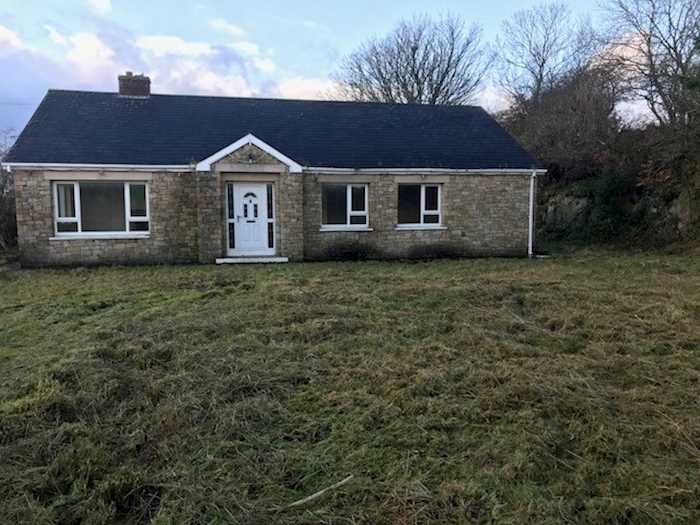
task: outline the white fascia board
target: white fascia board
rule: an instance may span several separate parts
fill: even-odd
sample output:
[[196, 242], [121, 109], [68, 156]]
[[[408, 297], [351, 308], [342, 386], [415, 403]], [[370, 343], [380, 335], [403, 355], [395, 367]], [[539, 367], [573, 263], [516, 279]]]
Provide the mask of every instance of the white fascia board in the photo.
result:
[[122, 171], [129, 171], [133, 170], [142, 171], [178, 171], [176, 172], [189, 171], [192, 169], [192, 165], [145, 165], [123, 164], [79, 164], [57, 163], [24, 163], [11, 162], [7, 163], [3, 163], [3, 167], [31, 170], [47, 170], [70, 171], [93, 171], [97, 170]]
[[305, 172], [310, 172], [348, 174], [485, 174], [498, 175], [509, 174], [526, 175], [530, 176], [534, 173], [539, 175], [546, 173], [546, 169], [459, 169], [437, 168], [343, 168], [321, 167], [309, 167], [304, 169]]
[[229, 155], [240, 148], [250, 144], [254, 145], [286, 165], [291, 173], [302, 173], [302, 166], [297, 163], [257, 137], [252, 134], [247, 135], [226, 147], [220, 150], [209, 157], [197, 163], [196, 167], [197, 171], [211, 171], [211, 165]]

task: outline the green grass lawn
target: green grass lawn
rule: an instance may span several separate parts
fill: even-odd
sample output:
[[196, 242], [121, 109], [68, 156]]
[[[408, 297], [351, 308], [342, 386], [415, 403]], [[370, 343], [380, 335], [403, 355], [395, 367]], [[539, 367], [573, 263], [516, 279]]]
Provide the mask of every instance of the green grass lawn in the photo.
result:
[[[208, 266], [144, 267], [0, 272], [0, 522], [41, 524], [114, 523], [401, 523], [700, 523], [700, 256], [585, 254], [545, 260], [445, 260], [419, 263], [391, 262], [293, 264], [280, 266]], [[305, 504], [287, 506], [351, 475], [353, 480]]]

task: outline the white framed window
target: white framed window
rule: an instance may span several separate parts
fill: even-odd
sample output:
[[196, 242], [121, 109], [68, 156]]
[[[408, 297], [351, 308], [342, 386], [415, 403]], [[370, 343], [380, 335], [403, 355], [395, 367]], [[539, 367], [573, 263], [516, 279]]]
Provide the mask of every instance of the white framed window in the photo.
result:
[[399, 184], [398, 189], [398, 222], [397, 227], [408, 227], [413, 228], [417, 227], [432, 228], [442, 227], [442, 188], [440, 184]]
[[147, 182], [92, 181], [61, 181], [53, 183], [55, 236], [60, 237], [80, 236], [85, 237], [116, 236], [135, 236], [148, 235], [150, 230], [149, 190]]
[[368, 184], [340, 184], [330, 183], [321, 185], [322, 215], [322, 229], [368, 229], [369, 225], [368, 216]]

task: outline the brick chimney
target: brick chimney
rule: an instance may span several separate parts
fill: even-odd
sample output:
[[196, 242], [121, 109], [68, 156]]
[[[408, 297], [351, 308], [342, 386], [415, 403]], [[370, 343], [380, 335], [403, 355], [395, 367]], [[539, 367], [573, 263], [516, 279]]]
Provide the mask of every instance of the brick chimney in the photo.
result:
[[119, 85], [119, 96], [144, 97], [150, 97], [150, 78], [142, 74], [134, 75], [131, 71], [127, 71], [125, 74], [118, 77]]

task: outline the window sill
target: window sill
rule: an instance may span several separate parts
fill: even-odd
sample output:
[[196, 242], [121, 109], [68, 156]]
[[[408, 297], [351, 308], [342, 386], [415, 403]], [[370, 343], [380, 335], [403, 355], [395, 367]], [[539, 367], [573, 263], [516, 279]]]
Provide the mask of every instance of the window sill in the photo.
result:
[[375, 230], [369, 227], [363, 226], [322, 226], [319, 231], [322, 232], [371, 232]]
[[421, 225], [415, 224], [417, 225], [396, 225], [394, 230], [401, 231], [408, 231], [441, 230], [447, 230], [448, 228], [443, 225]]
[[150, 237], [150, 233], [133, 233], [120, 233], [98, 234], [89, 233], [81, 234], [61, 234], [48, 238], [52, 241], [75, 240], [112, 240], [135, 239], [146, 239]]

